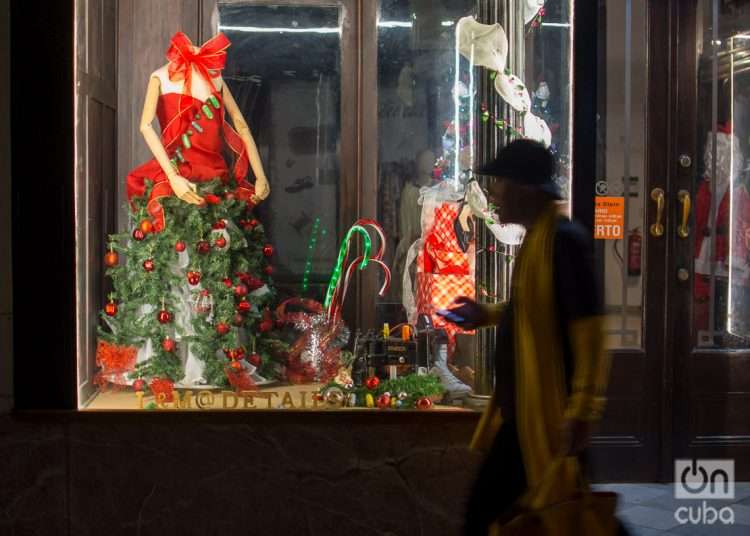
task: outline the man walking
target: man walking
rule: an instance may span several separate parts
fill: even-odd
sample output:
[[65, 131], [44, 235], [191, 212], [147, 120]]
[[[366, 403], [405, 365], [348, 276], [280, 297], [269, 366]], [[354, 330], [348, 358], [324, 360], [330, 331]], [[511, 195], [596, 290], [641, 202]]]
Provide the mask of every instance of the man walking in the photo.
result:
[[541, 508], [570, 497], [580, 481], [579, 457], [588, 443], [591, 423], [599, 418], [603, 409], [608, 363], [603, 347], [602, 309], [593, 270], [592, 253], [586, 229], [559, 214], [560, 193], [553, 180], [556, 165], [553, 155], [541, 144], [524, 139], [514, 141], [500, 151], [496, 159], [476, 172], [494, 178], [489, 185], [490, 202], [497, 207], [498, 218], [503, 223], [517, 223], [526, 226], [527, 233], [514, 267], [511, 298], [507, 304], [479, 304], [468, 298], [458, 298], [450, 310], [461, 318], [456, 324], [468, 329], [497, 324], [496, 386], [493, 397], [475, 433], [472, 446], [487, 453], [469, 500], [466, 519], [466, 535], [486, 534], [492, 523], [507, 515], [517, 503], [532, 508]]

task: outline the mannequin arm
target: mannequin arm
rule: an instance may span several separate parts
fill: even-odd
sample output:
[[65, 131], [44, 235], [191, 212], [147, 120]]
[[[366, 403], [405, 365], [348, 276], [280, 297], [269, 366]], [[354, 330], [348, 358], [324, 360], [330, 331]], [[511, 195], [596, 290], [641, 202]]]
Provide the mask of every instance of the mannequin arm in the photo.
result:
[[172, 166], [167, 153], [158, 135], [153, 128], [151, 124], [155, 116], [160, 90], [160, 82], [158, 78], [151, 76], [148, 86], [140, 124], [140, 130], [149, 148], [167, 177], [171, 186], [177, 197], [186, 202], [194, 204], [203, 204], [203, 198], [196, 193], [196, 186], [185, 178], [180, 176]]
[[267, 198], [270, 193], [270, 187], [263, 168], [261, 160], [255, 141], [247, 124], [226, 83], [222, 84], [223, 98], [227, 112], [228, 112], [233, 124], [243, 143], [247, 152], [250, 164], [256, 179], [255, 186], [254, 202], [258, 202]]

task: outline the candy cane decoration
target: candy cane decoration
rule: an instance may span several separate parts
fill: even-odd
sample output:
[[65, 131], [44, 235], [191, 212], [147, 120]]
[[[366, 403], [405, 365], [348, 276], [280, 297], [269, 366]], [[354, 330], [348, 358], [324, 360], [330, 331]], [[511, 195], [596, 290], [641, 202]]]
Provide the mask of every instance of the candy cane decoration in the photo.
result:
[[[385, 253], [386, 239], [383, 229], [377, 222], [371, 219], [359, 219], [348, 231], [340, 247], [338, 260], [331, 278], [326, 295], [324, 306], [327, 310], [328, 319], [337, 319], [348, 288], [351, 275], [357, 267], [361, 270], [365, 268], [369, 262], [374, 262], [383, 268], [385, 275], [385, 281], [378, 295], [383, 296], [389, 287], [392, 273], [382, 260]], [[351, 239], [355, 232], [362, 234], [364, 242], [364, 253], [347, 266], [342, 289], [341, 280], [341, 273], [348, 259]], [[378, 250], [371, 257], [371, 240], [366, 228], [374, 228], [380, 240]]]

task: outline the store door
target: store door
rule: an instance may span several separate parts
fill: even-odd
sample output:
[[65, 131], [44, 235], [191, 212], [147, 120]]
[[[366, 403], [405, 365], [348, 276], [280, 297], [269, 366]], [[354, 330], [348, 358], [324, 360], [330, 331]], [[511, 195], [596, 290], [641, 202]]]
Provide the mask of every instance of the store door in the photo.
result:
[[665, 233], [668, 239], [667, 286], [667, 365], [672, 370], [673, 458], [734, 458], [737, 480], [750, 478], [750, 196], [747, 189], [750, 182], [750, 7], [749, 2], [718, 0], [673, 1], [676, 54], [674, 85], [672, 93], [674, 140], [670, 152], [668, 199], [671, 217]]
[[750, 3], [721, 0], [628, 0], [622, 1], [600, 2], [599, 134], [597, 204], [613, 198], [621, 204], [623, 233], [616, 239], [602, 235], [596, 242], [607, 311], [607, 343], [613, 359], [607, 414], [594, 438], [593, 461], [596, 479], [626, 481], [672, 480], [675, 458], [734, 458], [737, 479], [750, 479], [750, 194]]

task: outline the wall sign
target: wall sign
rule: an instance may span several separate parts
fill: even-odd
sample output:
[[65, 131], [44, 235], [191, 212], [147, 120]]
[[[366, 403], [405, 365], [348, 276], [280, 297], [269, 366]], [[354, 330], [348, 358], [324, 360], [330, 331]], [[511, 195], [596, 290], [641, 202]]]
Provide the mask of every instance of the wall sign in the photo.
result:
[[595, 204], [594, 238], [602, 240], [612, 240], [623, 239], [624, 235], [624, 197], [595, 197]]

